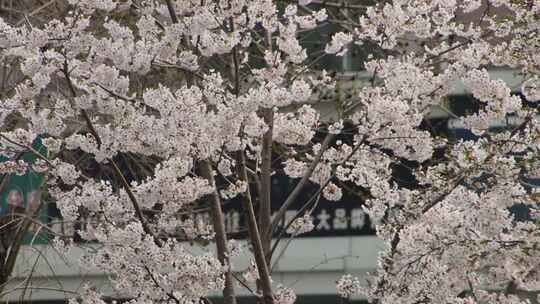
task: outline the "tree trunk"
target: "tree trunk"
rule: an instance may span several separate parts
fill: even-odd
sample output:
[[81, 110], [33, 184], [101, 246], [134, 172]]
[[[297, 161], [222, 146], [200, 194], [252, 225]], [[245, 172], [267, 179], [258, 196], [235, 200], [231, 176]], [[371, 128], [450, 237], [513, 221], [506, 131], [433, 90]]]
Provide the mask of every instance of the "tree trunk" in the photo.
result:
[[[252, 246], [256, 264], [258, 269], [259, 277], [259, 286], [263, 294], [263, 304], [273, 304], [273, 296], [270, 277], [269, 268], [267, 263], [259, 229], [258, 228], [251, 197], [251, 194], [248, 185], [246, 193], [243, 194], [242, 201], [242, 205], [246, 215], [248, 226], [248, 230], [250, 241]], [[242, 150], [237, 155], [238, 174], [240, 179], [248, 183], [248, 179], [245, 164], [245, 157]]]

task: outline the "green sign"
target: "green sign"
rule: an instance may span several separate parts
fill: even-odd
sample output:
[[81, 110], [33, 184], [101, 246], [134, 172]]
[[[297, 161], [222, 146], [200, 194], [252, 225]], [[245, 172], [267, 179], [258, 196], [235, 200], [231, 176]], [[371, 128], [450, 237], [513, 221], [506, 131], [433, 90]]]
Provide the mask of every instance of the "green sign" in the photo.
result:
[[[38, 222], [46, 225], [48, 220], [47, 206], [41, 206], [41, 193], [39, 188], [43, 181], [44, 175], [36, 172], [32, 170], [31, 166], [38, 157], [32, 152], [26, 152], [19, 158], [29, 164], [29, 168], [24, 175], [11, 174], [4, 177], [6, 179], [0, 193], [0, 217], [4, 224], [18, 219], [23, 220], [24, 216], [34, 217], [34, 222], [30, 225], [28, 233], [24, 237], [24, 243], [28, 244], [33, 241], [33, 243], [47, 243], [47, 234], [42, 230], [40, 231]], [[47, 156], [47, 151], [46, 147], [42, 145], [40, 139], [36, 139], [31, 147], [43, 156]], [[0, 155], [0, 162], [9, 160], [5, 157]], [[36, 236], [36, 232], [41, 232], [37, 235]], [[36, 209], [38, 213], [36, 217]]]

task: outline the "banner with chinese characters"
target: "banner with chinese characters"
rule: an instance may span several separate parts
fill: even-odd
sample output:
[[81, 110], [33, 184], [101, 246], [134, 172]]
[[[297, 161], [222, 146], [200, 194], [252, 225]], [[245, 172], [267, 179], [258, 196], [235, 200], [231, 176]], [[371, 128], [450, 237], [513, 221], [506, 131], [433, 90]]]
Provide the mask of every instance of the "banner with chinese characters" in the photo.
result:
[[[300, 234], [299, 237], [344, 236], [367, 235], [374, 235], [375, 233], [372, 222], [362, 208], [362, 202], [359, 197], [344, 190], [343, 195], [343, 199], [337, 202], [333, 202], [326, 200], [322, 196], [316, 200], [307, 209], [311, 210], [310, 216], [312, 217], [315, 228], [311, 232], [304, 234]], [[232, 237], [239, 238], [247, 237], [247, 224], [244, 212], [241, 206], [240, 196], [223, 203], [226, 230]], [[276, 173], [272, 178], [273, 187], [272, 200], [272, 212], [276, 212], [281, 206], [298, 181]], [[296, 200], [296, 204], [293, 204], [286, 212], [279, 225], [282, 225], [290, 222], [302, 208], [306, 202], [310, 201], [319, 188], [316, 185], [308, 184]], [[195, 222], [201, 221], [208, 223], [211, 215], [207, 212], [200, 212], [195, 214]], [[253, 196], [254, 200], [255, 208], [257, 208], [257, 197]], [[257, 191], [253, 189], [253, 195]]]

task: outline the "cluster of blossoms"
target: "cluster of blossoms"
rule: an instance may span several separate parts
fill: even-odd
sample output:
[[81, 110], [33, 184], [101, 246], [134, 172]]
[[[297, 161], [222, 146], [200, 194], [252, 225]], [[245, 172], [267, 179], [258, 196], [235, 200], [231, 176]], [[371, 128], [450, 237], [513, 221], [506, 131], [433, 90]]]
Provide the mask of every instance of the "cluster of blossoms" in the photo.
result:
[[277, 304], [291, 304], [295, 303], [296, 299], [296, 295], [294, 291], [290, 288], [285, 287], [281, 285], [279, 285], [276, 290], [275, 292], [274, 299], [274, 303]]
[[[144, 301], [197, 301], [213, 290], [223, 290], [229, 266], [226, 260], [207, 255], [193, 255], [183, 249], [181, 239], [213, 238], [215, 234], [212, 225], [182, 215], [213, 193], [219, 191], [225, 200], [247, 191], [248, 182], [236, 180], [234, 152], [252, 150], [255, 162], [260, 163], [260, 140], [272, 124], [276, 141], [289, 145], [307, 144], [312, 138], [319, 119], [318, 113], [307, 105], [292, 116], [276, 113], [273, 124], [261, 118], [261, 110], [306, 102], [311, 96], [313, 83], [300, 78], [290, 82], [290, 73], [303, 71], [306, 52], [297, 39], [299, 31], [313, 28], [326, 19], [325, 9], [302, 15], [298, 14], [296, 5], [290, 5], [282, 13], [271, 0], [226, 2], [141, 1], [69, 1], [67, 16], [34, 26], [13, 26], [0, 18], [0, 59], [16, 60], [23, 80], [14, 84], [16, 89], [1, 100], [0, 124], [6, 125], [14, 115], [25, 121], [25, 127], [2, 132], [1, 153], [12, 160], [39, 136], [50, 153], [49, 160], [40, 160], [33, 167], [47, 174], [49, 190], [65, 220], [76, 221], [84, 214], [88, 222], [78, 232], [85, 239], [102, 243], [104, 247], [98, 252], [89, 251], [83, 261], [85, 265], [103, 270], [114, 277], [114, 286], [128, 297]], [[76, 162], [65, 159], [63, 150], [87, 154], [99, 165], [117, 167], [117, 157], [128, 153], [158, 158], [159, 162], [144, 179], [127, 181], [120, 187], [105, 180], [85, 175]], [[209, 177], [196, 172], [195, 163], [216, 161], [217, 172], [232, 179], [229, 188], [217, 190]], [[250, 50], [257, 43], [255, 32], [268, 32], [276, 41], [277, 48], [272, 50], [272, 40], [264, 52], [266, 64], [257, 69], [250, 69], [257, 62]], [[216, 71], [211, 68], [216, 57], [228, 58], [232, 53], [243, 60], [235, 62], [237, 73], [231, 76], [227, 71]], [[29, 164], [15, 160], [2, 163], [1, 173], [24, 174]], [[231, 77], [238, 81], [246, 73], [257, 82], [247, 87], [230, 90]], [[172, 71], [184, 77], [162, 77]], [[98, 297], [98, 293], [85, 293], [85, 298]], [[132, 14], [129, 19], [115, 18], [126, 13]]]
[[[283, 7], [271, 0], [170, 1], [70, 0], [66, 15], [40, 24], [12, 25], [0, 17], [0, 61], [15, 62], [13, 89], [0, 95], [0, 153], [10, 160], [0, 165], [0, 173], [24, 173], [30, 165], [17, 159], [39, 137], [50, 152], [31, 167], [46, 174], [49, 191], [66, 221], [87, 220], [78, 232], [82, 239], [101, 242], [101, 248], [85, 252], [82, 264], [110, 273], [114, 288], [137, 303], [196, 303], [213, 291], [223, 290], [227, 300], [235, 296], [230, 258], [238, 251], [225, 238], [221, 199], [241, 198], [249, 223], [253, 262], [244, 274], [245, 281], [258, 281], [265, 303], [292, 304], [297, 297], [290, 288], [280, 286], [272, 292], [269, 268], [272, 227], [269, 206], [272, 174], [279, 170], [298, 182], [298, 189], [311, 182], [328, 202], [344, 199], [344, 183], [366, 194], [363, 209], [377, 225], [377, 235], [389, 244], [379, 258], [377, 273], [362, 294], [376, 303], [521, 303], [519, 297], [494, 291], [504, 285], [532, 291], [540, 289], [539, 255], [540, 237], [536, 223], [516, 220], [508, 209], [518, 203], [537, 209], [538, 197], [524, 182], [526, 177], [538, 177], [540, 165], [540, 122], [538, 115], [540, 60], [540, 4], [536, 1], [485, 0], [390, 0], [346, 16], [348, 21], [335, 23], [346, 31], [335, 33], [321, 51], [327, 56], [345, 56], [353, 44], [368, 43], [378, 49], [362, 63], [372, 79], [351, 97], [352, 104], [335, 103], [339, 117], [328, 121], [313, 98], [314, 92], [333, 87], [334, 81], [326, 72], [317, 73], [299, 36], [327, 21], [327, 9], [312, 10], [292, 4]], [[447, 98], [458, 88], [470, 95], [477, 109], [459, 119], [478, 139], [455, 141], [443, 138], [429, 128], [425, 118], [435, 106], [456, 117], [446, 106]], [[156, 161], [142, 178], [127, 178], [117, 160], [135, 156]], [[215, 240], [218, 250], [217, 257], [209, 254], [196, 255], [185, 250], [183, 240]], [[309, 212], [291, 221], [287, 232], [295, 236], [314, 229]], [[92, 175], [70, 153], [92, 159], [92, 166], [109, 168], [117, 180]], [[489, 73], [492, 68], [512, 69], [521, 79], [517, 90]], [[338, 293], [346, 298], [360, 292], [360, 283], [350, 275], [338, 281]], [[406, 167], [415, 183], [403, 186], [394, 177], [395, 166]], [[498, 132], [490, 129], [492, 122], [513, 118], [519, 123]], [[211, 206], [212, 224], [192, 216], [196, 209]], [[102, 303], [98, 292], [86, 287], [81, 296], [87, 303]], [[250, 188], [258, 191], [259, 210], [254, 214]], [[316, 134], [323, 129], [327, 133], [321, 142]], [[299, 193], [291, 192], [289, 204]]]
[[238, 180], [235, 184], [228, 185], [230, 186], [223, 190], [222, 189], [220, 193], [223, 199], [230, 199], [236, 197], [238, 194], [243, 193], [247, 191], [248, 184], [246, 182]]
[[12, 174], [23, 175], [27, 172], [28, 168], [28, 164], [24, 161], [22, 160], [18, 160], [20, 161], [5, 161], [0, 163], [0, 172], [3, 174]]
[[338, 280], [336, 285], [337, 291], [340, 296], [344, 298], [348, 298], [356, 294], [360, 291], [361, 286], [359, 281], [358, 278], [352, 276], [352, 275], [348, 274], [343, 276]]
[[[523, 182], [524, 171], [536, 171], [524, 164], [531, 162], [538, 168], [537, 145], [538, 116], [535, 80], [540, 70], [538, 56], [539, 4], [534, 1], [489, 1], [395, 1], [368, 8], [356, 32], [360, 39], [372, 41], [384, 49], [395, 50], [401, 55], [368, 61], [365, 66], [384, 81], [384, 85], [366, 88], [361, 94], [366, 97], [365, 111], [354, 115], [361, 123], [362, 132], [371, 140], [393, 151], [393, 155], [422, 163], [413, 173], [422, 187], [410, 190], [385, 184], [368, 185], [374, 198], [367, 202], [366, 210], [372, 217], [379, 218], [378, 235], [388, 242], [388, 247], [380, 257], [377, 277], [370, 282], [370, 287], [365, 293], [369, 299], [382, 303], [483, 303], [524, 303], [517, 295], [500, 295], [492, 290], [511, 285], [523, 290], [537, 290], [538, 280], [529, 266], [535, 259], [530, 254], [517, 258], [539, 240], [536, 225], [531, 222], [517, 222], [508, 208], [517, 204], [525, 204], [534, 209], [538, 202]], [[435, 138], [418, 127], [431, 105], [439, 105], [461, 82], [479, 109], [461, 118], [465, 128], [480, 137], [470, 141], [443, 142], [444, 157], [436, 162], [429, 162], [436, 148]], [[523, 76], [521, 97], [502, 80], [492, 78], [487, 68], [500, 67], [512, 69]], [[510, 117], [516, 117], [519, 123], [506, 130], [494, 132], [489, 128], [496, 121], [504, 121]], [[405, 45], [400, 43], [404, 40], [410, 41]]]
[[252, 283], [259, 279], [260, 279], [259, 273], [258, 270], [257, 265], [254, 260], [250, 260], [250, 264], [247, 268], [242, 275], [245, 281], [249, 283]]
[[313, 219], [309, 214], [305, 214], [305, 215], [294, 220], [291, 224], [287, 230], [287, 234], [288, 233], [295, 236], [302, 234], [307, 233], [313, 230], [315, 227], [313, 223]]
[[327, 186], [324, 187], [323, 191], [323, 195], [327, 200], [332, 201], [340, 201], [342, 197], [342, 190], [338, 186], [331, 182], [329, 182]]

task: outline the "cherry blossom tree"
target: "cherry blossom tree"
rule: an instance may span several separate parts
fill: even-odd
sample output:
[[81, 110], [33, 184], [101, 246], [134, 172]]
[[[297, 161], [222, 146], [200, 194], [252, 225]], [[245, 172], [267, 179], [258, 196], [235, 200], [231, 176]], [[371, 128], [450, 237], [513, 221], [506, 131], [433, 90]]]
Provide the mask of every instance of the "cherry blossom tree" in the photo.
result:
[[[516, 295], [516, 290], [540, 290], [540, 240], [536, 221], [516, 221], [508, 208], [517, 203], [529, 204], [534, 217], [539, 193], [527, 185], [526, 179], [540, 175], [540, 126], [537, 103], [540, 99], [540, 2], [532, 0], [401, 0], [359, 3], [316, 1], [282, 2], [267, 0], [174, 1], [170, 0], [69, 0], [68, 13], [37, 25], [28, 19], [18, 26], [0, 18], [0, 61], [22, 75], [1, 97], [0, 153], [13, 160], [0, 166], [3, 174], [32, 170], [46, 174], [47, 187], [66, 220], [86, 219], [78, 234], [84, 239], [98, 241], [102, 246], [88, 251], [80, 263], [110, 273], [113, 285], [134, 303], [199, 303], [212, 291], [222, 291], [226, 303], [236, 303], [236, 290], [250, 280], [257, 281], [257, 295], [261, 303], [293, 304], [296, 297], [292, 288], [272, 285], [270, 268], [276, 243], [285, 232], [294, 236], [314, 229], [310, 213], [321, 195], [328, 201], [341, 201], [346, 183], [365, 194], [364, 209], [377, 224], [377, 235], [388, 244], [367, 287], [348, 274], [337, 283], [337, 291], [345, 297], [362, 292], [372, 303], [526, 303]], [[324, 121], [318, 108], [321, 93], [332, 89], [338, 80], [335, 71], [318, 71], [314, 65], [325, 57], [345, 56], [353, 47], [363, 47], [368, 54], [362, 63], [372, 79], [345, 102], [335, 102], [337, 117], [331, 121]], [[454, 115], [444, 104], [458, 85], [473, 97], [478, 110], [458, 118], [477, 139], [453, 141], [425, 127], [425, 116], [437, 106]], [[247, 221], [253, 264], [241, 278], [233, 272], [228, 260], [237, 251], [226, 236], [222, 202], [239, 196]], [[312, 58], [301, 41], [301, 34], [329, 23], [341, 29], [321, 48], [322, 56]], [[281, 204], [277, 214], [271, 217], [271, 177], [279, 170], [295, 181], [294, 189]], [[118, 159], [124, 154], [154, 159], [149, 174], [139, 179], [128, 178]], [[279, 227], [285, 212], [309, 183], [319, 188], [294, 219]], [[67, 155], [74, 150], [87, 156], [97, 166], [107, 167], [116, 182], [95, 176]], [[218, 256], [194, 255], [184, 249], [185, 240], [206, 239], [215, 242]], [[496, 67], [511, 69], [523, 79], [518, 93], [503, 81], [492, 77], [487, 69]], [[415, 180], [412, 186], [398, 185], [392, 177], [393, 166], [406, 163]], [[204, 202], [211, 211], [211, 223], [199, 222], [188, 216]], [[100, 292], [88, 287], [80, 296], [84, 303], [102, 303]], [[31, 165], [16, 160], [15, 155], [23, 151], [35, 152], [40, 160]], [[496, 131], [490, 129], [490, 123], [516, 117], [518, 124]], [[50, 152], [48, 156], [31, 149], [32, 142], [39, 137]], [[66, 250], [75, 245], [66, 238], [57, 238], [54, 245]], [[352, 138], [349, 142], [338, 139], [344, 132]]]

